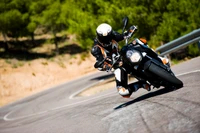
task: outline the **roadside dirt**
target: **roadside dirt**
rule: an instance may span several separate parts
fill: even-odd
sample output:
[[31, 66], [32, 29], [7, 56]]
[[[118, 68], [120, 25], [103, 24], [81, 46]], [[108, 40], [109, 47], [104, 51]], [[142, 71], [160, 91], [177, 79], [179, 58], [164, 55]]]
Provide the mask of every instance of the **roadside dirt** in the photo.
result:
[[[91, 55], [88, 57], [83, 61], [81, 61], [81, 56], [79, 55], [75, 55], [74, 57], [70, 57], [70, 55], [64, 55], [66, 56], [59, 57], [55, 57], [53, 61], [52, 60], [42, 59], [37, 59], [27, 62], [23, 63], [23, 65], [19, 65], [20, 63], [18, 62], [18, 66], [13, 66], [13, 64], [9, 64], [5, 59], [0, 59], [0, 106], [2, 106], [20, 99], [41, 91], [68, 81], [79, 77], [87, 74], [92, 73], [98, 71], [93, 68], [93, 66], [95, 59]], [[11, 61], [13, 62], [17, 62], [17, 61], [13, 60]]]

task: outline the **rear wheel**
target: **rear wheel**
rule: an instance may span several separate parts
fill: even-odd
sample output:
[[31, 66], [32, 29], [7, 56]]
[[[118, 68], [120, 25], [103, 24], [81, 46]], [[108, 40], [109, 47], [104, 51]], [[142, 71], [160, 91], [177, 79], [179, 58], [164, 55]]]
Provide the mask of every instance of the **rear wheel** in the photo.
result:
[[177, 87], [175, 88], [179, 88], [183, 87], [183, 82], [177, 78], [175, 76], [172, 71], [171, 73], [160, 67], [153, 63], [151, 63], [148, 69], [149, 71], [159, 77], [163, 80], [170, 84], [172, 86]]

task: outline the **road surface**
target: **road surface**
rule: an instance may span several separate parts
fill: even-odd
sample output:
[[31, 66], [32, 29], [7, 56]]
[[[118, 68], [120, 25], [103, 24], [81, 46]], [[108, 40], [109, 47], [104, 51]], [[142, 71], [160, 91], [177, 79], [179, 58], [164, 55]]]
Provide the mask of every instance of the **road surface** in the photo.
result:
[[182, 63], [174, 66], [171, 68], [179, 78], [185, 83], [183, 88], [176, 90], [161, 88], [152, 90], [150, 93], [143, 89], [138, 90], [137, 92], [132, 94], [131, 98], [125, 99], [120, 96], [115, 88], [87, 97], [76, 97], [77, 93], [86, 88], [97, 83], [106, 77], [111, 76], [103, 72], [98, 72], [95, 74], [86, 76], [49, 89], [40, 93], [31, 96], [13, 103], [0, 108], [0, 133], [200, 133], [200, 65], [200, 57]]

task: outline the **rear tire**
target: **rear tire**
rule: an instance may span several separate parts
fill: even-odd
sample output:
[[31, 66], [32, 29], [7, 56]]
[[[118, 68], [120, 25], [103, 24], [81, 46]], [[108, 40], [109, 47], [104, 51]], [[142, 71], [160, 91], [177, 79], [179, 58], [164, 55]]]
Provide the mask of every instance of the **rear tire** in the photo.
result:
[[163, 80], [167, 82], [172, 86], [175, 86], [173, 87], [179, 88], [183, 87], [183, 82], [176, 77], [175, 76], [174, 74], [169, 72], [153, 63], [151, 63], [148, 69], [149, 71], [159, 77]]

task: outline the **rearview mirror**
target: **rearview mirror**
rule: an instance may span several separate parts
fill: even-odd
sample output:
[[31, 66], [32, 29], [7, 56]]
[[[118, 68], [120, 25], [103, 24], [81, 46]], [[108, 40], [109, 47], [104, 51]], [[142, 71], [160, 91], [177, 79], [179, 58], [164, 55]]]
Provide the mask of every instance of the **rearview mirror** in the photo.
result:
[[125, 29], [128, 24], [128, 20], [129, 20], [127, 16], [123, 18], [123, 28], [122, 33], [123, 33]]

